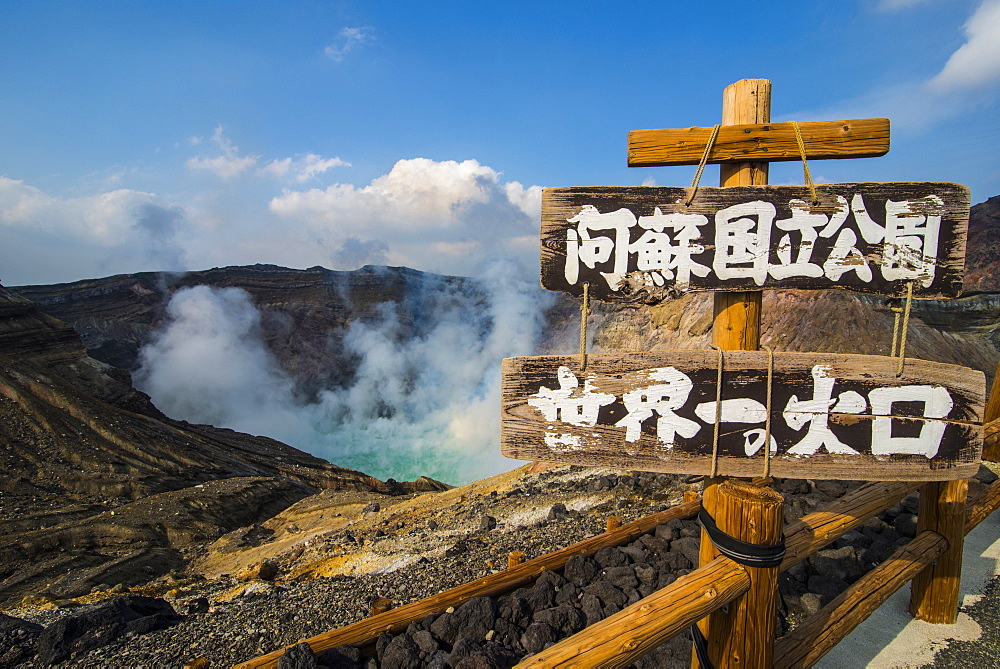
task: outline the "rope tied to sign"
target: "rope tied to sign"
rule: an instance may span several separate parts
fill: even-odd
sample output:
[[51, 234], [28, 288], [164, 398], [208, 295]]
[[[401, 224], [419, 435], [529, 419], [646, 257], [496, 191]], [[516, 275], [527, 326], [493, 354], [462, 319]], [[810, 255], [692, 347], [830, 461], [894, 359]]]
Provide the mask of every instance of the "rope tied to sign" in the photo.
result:
[[912, 301], [913, 281], [907, 283], [907, 291], [905, 303], [903, 307], [896, 306], [891, 308], [894, 313], [894, 327], [892, 337], [892, 342], [891, 357], [896, 357], [898, 348], [898, 353], [897, 378], [902, 376], [905, 364], [905, 351], [909, 320]]
[[770, 465], [771, 451], [770, 447], [771, 435], [771, 420], [772, 398], [774, 359], [774, 352], [772, 348], [765, 345], [760, 346], [768, 352], [768, 368], [766, 390], [765, 411], [766, 415], [765, 420], [765, 430], [763, 446], [765, 453], [764, 457], [763, 478], [767, 480], [770, 476]]
[[587, 324], [588, 316], [592, 313], [589, 306], [589, 282], [583, 282], [583, 292], [580, 310], [581, 314], [580, 339], [580, 349], [581, 363], [579, 371], [582, 373], [586, 371], [587, 361]]
[[713, 128], [707, 144], [691, 184], [688, 197], [684, 205], [690, 207], [697, 191], [699, 182], [708, 159], [717, 137], [721, 124], [716, 124]]
[[721, 415], [722, 410], [721, 405], [722, 383], [724, 363], [724, 351], [719, 347], [714, 344], [710, 344], [711, 348], [715, 349], [718, 353], [715, 413], [712, 455], [710, 478], [718, 476], [718, 447], [720, 431]]
[[812, 198], [812, 204], [817, 205], [819, 202], [816, 191], [816, 187], [813, 181], [808, 164], [804, 141], [799, 124], [795, 121], [790, 121], [795, 133], [802, 161], [804, 173], [804, 179], [810, 190]]

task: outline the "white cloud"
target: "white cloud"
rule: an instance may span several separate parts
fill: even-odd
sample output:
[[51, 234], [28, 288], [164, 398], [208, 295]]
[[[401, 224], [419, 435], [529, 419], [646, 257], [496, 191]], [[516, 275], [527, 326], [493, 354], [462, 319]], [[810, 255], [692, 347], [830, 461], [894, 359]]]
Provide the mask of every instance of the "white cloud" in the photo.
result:
[[504, 185], [504, 189], [509, 201], [531, 218], [540, 218], [541, 208], [541, 199], [542, 187], [538, 186], [531, 186], [526, 188], [517, 181], [512, 181]]
[[244, 156], [239, 155], [239, 147], [232, 143], [230, 139], [225, 136], [221, 123], [214, 130], [212, 138], [213, 143], [222, 151], [222, 155], [211, 157], [193, 157], [186, 161], [185, 165], [190, 169], [203, 170], [210, 172], [227, 181], [232, 179], [252, 168], [258, 161], [260, 157], [252, 154]]
[[[490, 260], [498, 258], [516, 259], [527, 276], [537, 273], [539, 212], [541, 187], [503, 180], [499, 171], [475, 161], [400, 160], [388, 172], [361, 186], [339, 182], [320, 189], [293, 186], [348, 165], [344, 160], [308, 153], [284, 159], [273, 159], [261, 168], [233, 172], [225, 183], [200, 184], [196, 179], [184, 199], [169, 200], [154, 193], [119, 188], [79, 198], [60, 198], [23, 182], [0, 177], [0, 222], [5, 244], [0, 246], [0, 266], [9, 285], [62, 281], [144, 270], [182, 270], [263, 262], [295, 267], [320, 265], [336, 269], [353, 269], [365, 264], [403, 265], [426, 271], [479, 277]], [[211, 140], [230, 161], [242, 156], [219, 126]]]
[[[355, 245], [379, 240], [378, 254], [388, 262], [432, 271], [477, 276], [487, 258], [508, 255], [519, 258], [528, 268], [537, 264], [537, 230], [541, 188], [536, 186], [525, 187], [517, 182], [502, 183], [499, 172], [474, 160], [444, 161], [417, 158], [398, 161], [390, 171], [362, 187], [341, 183], [303, 191], [287, 190], [271, 200], [269, 207], [272, 213], [289, 222], [297, 221], [307, 227], [333, 257], [349, 239]], [[533, 248], [528, 248], [523, 241], [528, 235], [534, 238]]]
[[944, 94], [957, 89], [969, 89], [1000, 82], [1000, 0], [984, 0], [963, 27], [966, 38], [966, 42], [952, 54], [939, 74], [928, 83], [930, 90]]
[[184, 269], [186, 254], [181, 244], [190, 224], [184, 209], [164, 201], [155, 194], [127, 189], [118, 189], [89, 196], [73, 198], [55, 197], [21, 181], [0, 177], [0, 227], [3, 231], [4, 244], [0, 245], [0, 263], [9, 285], [73, 280], [129, 271]]
[[0, 226], [28, 228], [61, 235], [69, 235], [79, 240], [103, 246], [117, 245], [135, 223], [137, 213], [143, 206], [157, 204], [157, 198], [152, 194], [133, 190], [119, 189], [92, 196], [76, 198], [59, 198], [50, 196], [38, 189], [25, 184], [21, 181], [0, 177]]
[[276, 159], [261, 169], [262, 173], [269, 174], [278, 178], [291, 178], [298, 182], [306, 182], [335, 167], [350, 167], [350, 163], [338, 157], [324, 158], [317, 154], [309, 153], [295, 159], [288, 157], [281, 159]]
[[426, 158], [399, 160], [389, 173], [376, 178], [367, 186], [359, 188], [349, 184], [334, 184], [323, 190], [287, 191], [270, 202], [271, 211], [281, 216], [336, 222], [348, 217], [368, 227], [383, 226], [396, 230], [438, 228], [451, 228], [464, 222], [463, 214], [474, 204], [488, 202], [500, 178], [496, 171], [473, 160], [437, 162]]
[[328, 45], [324, 48], [324, 52], [327, 57], [336, 62], [341, 62], [349, 52], [357, 48], [373, 41], [374, 37], [372, 29], [367, 27], [344, 27], [340, 32], [334, 42]]

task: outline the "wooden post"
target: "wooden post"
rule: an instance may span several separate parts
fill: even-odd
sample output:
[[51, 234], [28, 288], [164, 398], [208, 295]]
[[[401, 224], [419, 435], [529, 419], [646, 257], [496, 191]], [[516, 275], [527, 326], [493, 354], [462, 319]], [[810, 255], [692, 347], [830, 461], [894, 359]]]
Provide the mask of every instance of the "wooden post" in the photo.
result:
[[[743, 292], [716, 292], [714, 305], [713, 344], [724, 350], [758, 350], [760, 343], [760, 324], [762, 291]], [[744, 79], [734, 83], [724, 89], [722, 116], [722, 124], [726, 125], [770, 122], [771, 82], [765, 79]], [[768, 162], [758, 163], [725, 163], [720, 165], [720, 185], [724, 187], [755, 185], [764, 185], [768, 183]]]
[[510, 569], [517, 566], [521, 564], [525, 561], [526, 555], [523, 551], [513, 551], [508, 554], [508, 564], [507, 568]]
[[[746, 567], [751, 583], [747, 593], [732, 601], [729, 606], [709, 615], [708, 651], [714, 667], [722, 668], [768, 669], [772, 666], [777, 616], [776, 602], [777, 586], [780, 567], [764, 568]], [[716, 512], [715, 520], [720, 530], [742, 541], [765, 545], [777, 545], [783, 540], [783, 496], [773, 489], [738, 480], [729, 480], [717, 485], [715, 491]]]
[[[760, 343], [760, 326], [762, 291], [724, 292], [715, 292], [712, 343], [723, 350], [758, 350]], [[770, 122], [771, 82], [765, 79], [744, 79], [727, 86], [723, 93], [722, 125]], [[724, 187], [768, 184], [768, 163], [725, 163], [720, 165], [720, 185]], [[703, 507], [716, 518], [716, 487], [724, 480], [720, 477], [707, 477], [703, 494]], [[706, 565], [718, 556], [707, 534], [702, 530], [700, 553], [700, 565]], [[716, 620], [714, 616], [698, 623], [706, 637], [710, 637], [711, 620]], [[697, 659], [693, 658], [693, 666], [698, 666]]]
[[935, 531], [947, 539], [949, 547], [932, 566], [922, 571], [913, 579], [910, 603], [910, 613], [917, 619], [936, 624], [952, 624], [957, 620], [959, 590], [965, 532], [968, 479], [959, 479], [950, 481], [930, 482], [921, 487], [918, 514], [918, 533], [927, 530]]
[[[994, 462], [1000, 461], [1000, 424], [993, 422], [1000, 418], [1000, 371], [1000, 365], [998, 363], [984, 415], [984, 445], [982, 459]], [[990, 425], [991, 421], [995, 424]]]

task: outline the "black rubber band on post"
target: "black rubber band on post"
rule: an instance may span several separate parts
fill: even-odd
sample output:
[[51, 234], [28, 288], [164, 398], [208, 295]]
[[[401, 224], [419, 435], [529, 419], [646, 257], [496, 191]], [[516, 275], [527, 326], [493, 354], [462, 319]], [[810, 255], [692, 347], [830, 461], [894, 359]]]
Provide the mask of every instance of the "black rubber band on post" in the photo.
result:
[[[785, 537], [776, 545], [765, 545], [748, 543], [737, 539], [721, 531], [709, 513], [702, 508], [698, 516], [698, 520], [719, 552], [739, 564], [750, 567], [769, 568], [780, 566], [786, 554]], [[697, 625], [692, 625], [691, 630], [692, 639], [698, 661], [703, 669], [714, 669], [709, 657], [707, 640]]]
[[698, 520], [709, 536], [715, 547], [721, 554], [738, 563], [745, 566], [760, 568], [771, 568], [779, 566], [785, 557], [786, 551], [784, 535], [779, 544], [771, 545], [753, 544], [739, 540], [721, 531], [707, 511], [702, 509], [698, 516]]
[[691, 634], [694, 647], [701, 669], [715, 669], [709, 657], [707, 640], [697, 624], [691, 626]]

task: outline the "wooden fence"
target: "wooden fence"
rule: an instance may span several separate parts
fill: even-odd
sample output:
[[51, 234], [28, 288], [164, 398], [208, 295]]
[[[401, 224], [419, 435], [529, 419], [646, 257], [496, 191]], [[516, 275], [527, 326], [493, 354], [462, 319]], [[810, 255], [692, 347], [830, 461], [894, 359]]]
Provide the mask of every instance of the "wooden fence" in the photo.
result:
[[[773, 668], [809, 667], [815, 663], [907, 582], [913, 581], [910, 609], [914, 617], [934, 623], [952, 623], [957, 618], [959, 581], [964, 536], [1000, 506], [1000, 479], [969, 499], [967, 479], [939, 482], [869, 482], [783, 528], [787, 553], [779, 567], [771, 569], [749, 568], [720, 556], [627, 608], [522, 661], [517, 667], [618, 667], [628, 665], [693, 624], [706, 621], [725, 607], [735, 611], [707, 626], [712, 662], [718, 667]], [[778, 573], [791, 567], [920, 488], [917, 536], [785, 636], [775, 640], [772, 626], [762, 625], [739, 626], [733, 619], [738, 613], [756, 621], [773, 619]], [[344, 645], [355, 645], [371, 653], [380, 634], [403, 632], [409, 624], [481, 596], [499, 596], [532, 583], [543, 570], [558, 570], [574, 555], [593, 556], [601, 547], [625, 545], [669, 520], [694, 517], [701, 509], [701, 498], [689, 500], [685, 503], [621, 526], [609, 519], [607, 532], [523, 563], [521, 554], [510, 560], [509, 569], [305, 640], [316, 653]], [[726, 481], [708, 488], [713, 495], [739, 497], [739, 517], [727, 519], [719, 498], [714, 499], [719, 527], [736, 536], [752, 525], [753, 536], [737, 537], [749, 540], [772, 532], [774, 539], [782, 534], [781, 496], [760, 484], [741, 481]], [[984, 416], [984, 460], [1000, 461], [1000, 369], [999, 365]], [[241, 668], [276, 667], [284, 648], [236, 666]], [[771, 591], [769, 596], [747, 598], [757, 581]], [[756, 488], [778, 504], [753, 504]], [[742, 597], [748, 599], [741, 608], [726, 606]]]
[[[518, 667], [625, 666], [680, 632], [745, 593], [752, 583], [747, 569], [722, 556], [608, 618], [524, 660]], [[305, 640], [316, 653], [347, 644], [370, 648], [381, 633], [401, 633], [410, 623], [480, 596], [498, 596], [530, 583], [545, 569], [559, 569], [574, 555], [593, 555], [600, 547], [626, 544], [670, 519], [692, 517], [701, 509], [698, 499], [627, 524], [603, 534], [442, 593]], [[948, 538], [934, 530], [922, 529], [911, 541], [786, 636], [771, 640], [775, 667], [803, 667], [815, 663], [899, 588], [935, 561], [949, 548]], [[895, 503], [917, 488], [918, 484], [905, 482], [869, 482], [822, 508], [785, 527], [786, 555], [778, 570], [786, 570]], [[969, 501], [962, 525], [963, 536], [1000, 506], [1000, 480]], [[237, 666], [244, 667], [275, 667], [283, 652], [284, 648]]]

